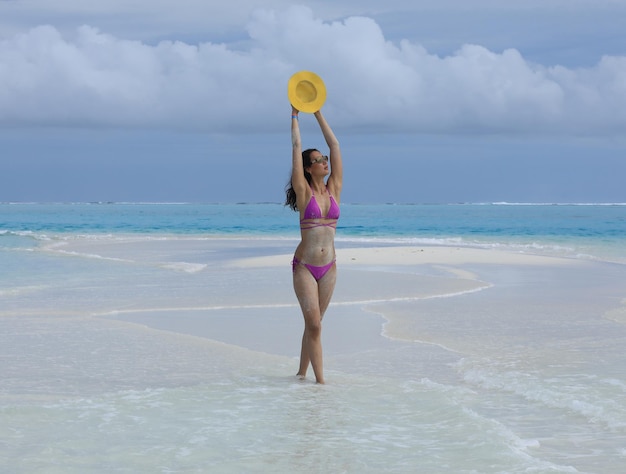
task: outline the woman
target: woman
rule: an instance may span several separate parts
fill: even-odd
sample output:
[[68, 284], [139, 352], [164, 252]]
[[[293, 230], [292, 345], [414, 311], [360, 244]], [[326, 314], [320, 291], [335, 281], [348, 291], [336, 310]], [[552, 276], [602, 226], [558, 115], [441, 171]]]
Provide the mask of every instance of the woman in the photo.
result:
[[310, 363], [313, 369], [317, 383], [324, 384], [321, 336], [321, 323], [332, 296], [336, 280], [336, 272], [334, 240], [337, 221], [339, 217], [339, 205], [342, 186], [342, 163], [339, 143], [320, 110], [314, 114], [330, 151], [330, 171], [329, 158], [316, 149], [302, 150], [298, 117], [299, 111], [292, 106], [291, 130], [292, 134], [292, 172], [290, 184], [286, 191], [287, 196], [286, 204], [300, 213], [301, 240], [296, 249], [292, 264], [294, 289], [304, 317], [305, 326], [303, 336], [298, 377], [304, 378]]

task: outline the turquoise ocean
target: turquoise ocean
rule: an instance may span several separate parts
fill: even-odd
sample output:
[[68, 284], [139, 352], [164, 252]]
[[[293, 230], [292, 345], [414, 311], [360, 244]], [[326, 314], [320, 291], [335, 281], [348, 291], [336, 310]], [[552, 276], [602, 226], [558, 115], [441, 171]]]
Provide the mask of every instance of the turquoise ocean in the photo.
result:
[[[468, 263], [460, 268], [489, 283], [478, 289], [430, 298], [379, 298], [359, 305], [342, 301], [351, 284], [350, 271], [339, 268], [339, 282], [324, 330], [326, 387], [294, 379], [302, 322], [291, 288], [289, 260], [282, 268], [244, 270], [227, 265], [233, 259], [293, 253], [298, 237], [297, 215], [278, 203], [201, 204], [185, 203], [0, 203], [0, 472], [12, 473], [193, 473], [303, 472], [545, 473], [558, 472], [620, 473], [626, 464], [626, 204], [343, 204], [337, 232], [337, 252], [364, 247], [460, 248], [545, 256], [568, 264], [515, 266]], [[402, 270], [427, 281], [447, 281], [441, 268], [426, 265]], [[406, 322], [406, 337], [388, 338], [383, 328], [395, 315]], [[371, 268], [386, 275], [399, 271], [394, 268]], [[288, 341], [280, 340], [285, 331], [295, 336]]]
[[[435, 205], [385, 204], [374, 205], [344, 204], [337, 237], [339, 241], [415, 244], [436, 244], [517, 249], [521, 251], [554, 252], [565, 255], [625, 261], [626, 217], [626, 204], [536, 204], [487, 203], [483, 204], [439, 204]], [[0, 230], [4, 247], [12, 245], [18, 241], [35, 243], [48, 238], [71, 238], [76, 235], [139, 234], [196, 235], [277, 238], [296, 238], [298, 230], [294, 223], [294, 214], [283, 205], [275, 203], [253, 204], [71, 203], [64, 204], [0, 203]]]

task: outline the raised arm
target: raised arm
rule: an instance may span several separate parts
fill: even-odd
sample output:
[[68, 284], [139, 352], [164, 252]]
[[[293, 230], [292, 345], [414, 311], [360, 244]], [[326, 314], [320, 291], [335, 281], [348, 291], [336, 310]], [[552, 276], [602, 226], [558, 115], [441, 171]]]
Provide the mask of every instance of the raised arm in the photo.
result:
[[304, 173], [302, 158], [302, 148], [298, 117], [299, 111], [292, 106], [291, 130], [292, 144], [292, 166], [291, 183], [299, 202], [306, 197], [307, 182]]
[[314, 113], [326, 142], [330, 150], [330, 158], [331, 172], [327, 184], [331, 193], [332, 193], [336, 200], [339, 201], [341, 193], [343, 180], [343, 167], [340, 147], [339, 142], [333, 132], [320, 110]]

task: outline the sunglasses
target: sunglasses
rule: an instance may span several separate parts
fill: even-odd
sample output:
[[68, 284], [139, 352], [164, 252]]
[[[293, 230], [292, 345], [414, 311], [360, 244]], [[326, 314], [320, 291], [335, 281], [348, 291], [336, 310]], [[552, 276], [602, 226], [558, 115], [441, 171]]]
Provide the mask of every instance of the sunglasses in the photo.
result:
[[313, 165], [317, 163], [326, 163], [329, 161], [329, 157], [327, 156], [320, 156], [320, 157], [313, 159], [310, 160], [312, 166]]

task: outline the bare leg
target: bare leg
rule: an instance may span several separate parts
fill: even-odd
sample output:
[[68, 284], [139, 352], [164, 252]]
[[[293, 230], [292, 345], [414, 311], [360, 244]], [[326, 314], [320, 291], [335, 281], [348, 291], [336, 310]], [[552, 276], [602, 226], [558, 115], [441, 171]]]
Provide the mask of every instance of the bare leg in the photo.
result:
[[330, 302], [336, 281], [336, 266], [332, 267], [322, 279], [316, 281], [307, 269], [299, 265], [294, 273], [294, 288], [301, 307], [305, 322], [305, 327], [303, 336], [299, 369], [297, 376], [305, 377], [310, 362], [318, 383], [324, 383], [323, 370], [323, 361], [321, 339], [321, 323], [325, 312]]
[[308, 353], [307, 346], [306, 331], [306, 327], [305, 329], [302, 338], [301, 352], [300, 359], [299, 369], [297, 375], [301, 378], [305, 378], [310, 363], [310, 359]]

